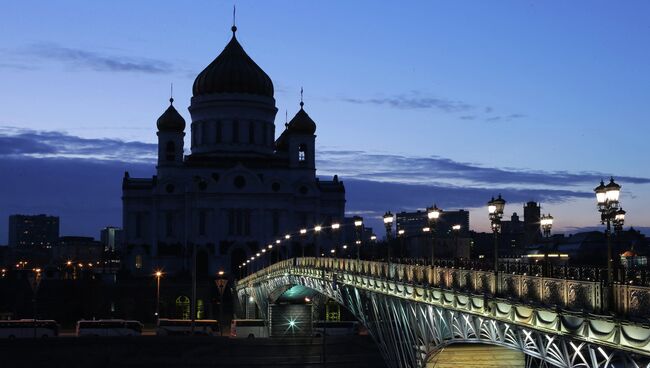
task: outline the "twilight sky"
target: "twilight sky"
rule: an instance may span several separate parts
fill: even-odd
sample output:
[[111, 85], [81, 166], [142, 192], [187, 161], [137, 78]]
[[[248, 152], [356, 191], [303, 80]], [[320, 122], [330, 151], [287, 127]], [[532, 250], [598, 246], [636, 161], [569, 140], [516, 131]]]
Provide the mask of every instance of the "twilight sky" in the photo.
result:
[[[614, 175], [623, 187], [622, 200], [630, 226], [650, 229], [650, 17], [649, 1], [529, 1], [379, 2], [370, 0], [313, 2], [283, 1], [237, 1], [238, 38], [248, 53], [275, 81], [278, 135], [282, 129], [286, 110], [290, 118], [297, 111], [300, 87], [304, 85], [306, 110], [317, 123], [318, 175], [338, 174], [347, 185], [347, 210], [373, 219], [369, 224], [379, 227], [377, 217], [389, 208], [392, 212], [422, 208], [434, 202], [445, 209], [470, 208], [473, 229], [487, 230], [486, 201], [501, 191], [508, 202], [506, 213], [522, 213], [522, 201], [536, 200], [557, 219], [555, 230], [565, 233], [599, 225], [592, 192], [602, 176]], [[188, 122], [192, 80], [223, 48], [231, 37], [232, 1], [24, 1], [2, 4], [0, 16], [0, 163], [3, 175], [0, 191], [0, 243], [6, 242], [7, 216], [12, 213], [48, 213], [61, 215], [61, 233], [98, 236], [100, 227], [121, 224], [121, 178], [124, 171], [146, 176], [154, 174], [155, 121], [168, 105], [170, 83], [174, 84], [175, 105]]]

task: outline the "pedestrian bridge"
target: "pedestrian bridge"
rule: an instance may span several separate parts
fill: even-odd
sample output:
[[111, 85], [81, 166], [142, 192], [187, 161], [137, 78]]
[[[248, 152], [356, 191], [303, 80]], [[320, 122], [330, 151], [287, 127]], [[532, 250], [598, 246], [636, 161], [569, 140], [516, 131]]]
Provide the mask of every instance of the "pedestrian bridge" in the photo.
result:
[[650, 325], [642, 317], [650, 312], [650, 287], [628, 285], [613, 285], [614, 303], [609, 309], [614, 313], [604, 313], [604, 287], [597, 281], [539, 277], [515, 273], [486, 271], [447, 267], [437, 267], [345, 259], [303, 257], [281, 261], [239, 280], [235, 286], [241, 304], [252, 303], [265, 317], [269, 305], [290, 287], [298, 285], [307, 287], [334, 300], [345, 307], [367, 327], [389, 367], [424, 367], [443, 347], [456, 343], [484, 343], [514, 349], [551, 366], [566, 367], [650, 367]]

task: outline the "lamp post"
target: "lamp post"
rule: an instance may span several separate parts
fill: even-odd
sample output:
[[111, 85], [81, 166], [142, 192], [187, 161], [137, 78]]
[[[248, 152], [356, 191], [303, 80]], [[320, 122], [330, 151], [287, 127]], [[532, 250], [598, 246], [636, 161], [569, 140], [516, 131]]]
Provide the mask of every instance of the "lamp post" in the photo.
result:
[[405, 231], [404, 229], [400, 229], [397, 231], [397, 235], [400, 240], [400, 257], [404, 258], [405, 256], [404, 242], [406, 241], [404, 239], [405, 235]]
[[291, 235], [290, 234], [286, 234], [284, 235], [285, 243], [285, 253], [287, 257], [284, 259], [288, 259], [289, 257], [289, 252], [291, 252], [292, 257], [293, 255], [293, 251], [290, 240], [291, 239]]
[[317, 258], [319, 254], [323, 254], [321, 253], [320, 244], [320, 235], [322, 228], [320, 225], [318, 225], [314, 227], [314, 250], [316, 254]]
[[554, 219], [552, 215], [548, 214], [549, 215], [542, 215], [540, 221], [541, 226], [543, 234], [545, 238], [549, 238], [550, 237]]
[[307, 231], [307, 229], [305, 228], [299, 230], [300, 236], [301, 234], [300, 240], [301, 238], [302, 257], [305, 257], [305, 239]]
[[[37, 295], [38, 289], [40, 285], [41, 279], [41, 268], [33, 268], [31, 274], [27, 277], [33, 292], [32, 296], [33, 308], [33, 334], [34, 340], [37, 336], [37, 326], [36, 322], [37, 318]], [[23, 262], [23, 268], [27, 263], [28, 262]]]
[[455, 255], [454, 259], [457, 260], [461, 257], [458, 256], [459, 234], [460, 232], [462, 227], [460, 224], [456, 224], [452, 226], [452, 231], [454, 235], [455, 247]]
[[215, 280], [215, 285], [217, 288], [219, 295], [219, 322], [220, 336], [222, 335], [222, 331], [223, 313], [223, 297], [224, 293], [228, 280], [225, 276], [225, 271], [221, 270], [217, 272], [217, 277]]
[[[598, 210], [601, 214], [601, 224], [606, 225], [605, 233], [607, 244], [607, 281], [610, 286], [608, 299], [612, 301], [612, 293], [611, 286], [613, 283], [613, 262], [612, 255], [611, 226], [613, 222], [615, 229], [622, 228], [624, 222], [625, 212], [620, 207], [619, 201], [621, 186], [614, 182], [613, 176], [607, 185], [601, 180], [600, 185], [593, 189], [596, 195]], [[619, 215], [619, 210], [622, 211]]]
[[435, 241], [437, 220], [438, 220], [443, 210], [439, 209], [435, 204], [431, 207], [427, 208], [427, 215], [431, 236], [431, 266], [434, 267], [435, 247]]
[[548, 256], [549, 250], [549, 244], [548, 240], [550, 236], [553, 224], [554, 218], [549, 214], [545, 215], [542, 215], [540, 219], [541, 229], [542, 227], [543, 234], [546, 239], [544, 258], [544, 269], [545, 267], [544, 274], [545, 276], [549, 276]]
[[160, 281], [163, 274], [164, 273], [160, 270], [156, 270], [155, 273], [157, 287], [156, 285], [156, 306], [155, 310], [156, 322], [158, 322], [160, 318], [160, 314], [159, 316], [160, 310]]
[[624, 211], [621, 207], [616, 213], [615, 218], [614, 216], [613, 224], [614, 228], [617, 233], [622, 231], [624, 223], [626, 211]]
[[498, 235], [501, 229], [501, 219], [503, 215], [506, 202], [501, 196], [501, 194], [499, 194], [497, 199], [492, 198], [488, 203], [488, 207], [489, 217], [491, 224], [492, 230], [494, 234], [494, 248], [493, 252], [494, 262], [494, 272], [498, 274], [498, 249], [499, 245], [498, 240]]
[[360, 259], [361, 238], [361, 234], [363, 223], [363, 222], [362, 218], [358, 216], [353, 216], [353, 221], [355, 229], [356, 238], [357, 252], [357, 261], [361, 260]]
[[391, 251], [392, 229], [392, 225], [394, 221], [394, 217], [392, 213], [388, 211], [384, 214], [383, 219], [383, 221], [385, 226], [386, 234], [387, 259], [387, 260], [390, 264], [391, 258]]
[[331, 224], [331, 228], [333, 232], [336, 232], [336, 236], [332, 237], [335, 239], [335, 242], [333, 250], [335, 250], [335, 253], [338, 251], [338, 245], [340, 241], [340, 234], [338, 231], [340, 228], [340, 223], [336, 222], [335, 222]]

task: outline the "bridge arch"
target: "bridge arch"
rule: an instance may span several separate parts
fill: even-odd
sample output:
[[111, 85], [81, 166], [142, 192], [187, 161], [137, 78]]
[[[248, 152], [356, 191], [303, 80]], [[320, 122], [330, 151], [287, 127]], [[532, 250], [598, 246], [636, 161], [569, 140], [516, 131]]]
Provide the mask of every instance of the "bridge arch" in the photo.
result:
[[454, 343], [481, 343], [495, 345], [518, 351], [552, 366], [572, 368], [576, 367], [650, 367], [647, 354], [637, 354], [605, 344], [597, 344], [573, 331], [566, 330], [556, 316], [551, 323], [541, 318], [539, 323], [531, 324], [524, 318], [538, 318], [515, 315], [506, 302], [499, 306], [499, 300], [487, 295], [474, 295], [381, 277], [362, 271], [381, 266], [369, 264], [338, 267], [319, 267], [316, 263], [303, 259], [279, 262], [239, 282], [237, 288], [240, 301], [252, 295], [261, 311], [265, 315], [270, 298], [276, 292], [292, 285], [301, 285], [317, 291], [334, 300], [349, 310], [368, 329], [389, 367], [425, 367], [428, 361], [443, 348]]

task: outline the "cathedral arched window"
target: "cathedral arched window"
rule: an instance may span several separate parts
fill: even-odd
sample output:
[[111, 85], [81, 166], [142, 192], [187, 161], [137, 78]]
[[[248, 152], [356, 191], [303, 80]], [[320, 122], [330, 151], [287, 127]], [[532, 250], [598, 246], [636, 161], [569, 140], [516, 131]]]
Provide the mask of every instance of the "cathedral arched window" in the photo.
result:
[[216, 124], [216, 135], [215, 139], [216, 143], [221, 143], [222, 141], [222, 126], [221, 121], [217, 121]]
[[200, 210], [199, 213], [199, 235], [203, 235], [202, 236], [206, 235], [207, 214], [207, 210]]
[[307, 146], [304, 144], [300, 144], [298, 150], [298, 161], [300, 162], [304, 162], [306, 161], [307, 151]]
[[233, 123], [232, 139], [233, 143], [239, 143], [239, 122], [238, 120], [234, 120]]
[[254, 144], [255, 142], [255, 123], [252, 121], [250, 121], [249, 124], [249, 143]]
[[190, 299], [186, 296], [179, 296], [178, 298], [177, 296], [175, 303], [177, 312], [176, 312], [178, 317], [182, 319], [189, 319], [190, 317]]
[[168, 141], [166, 145], [165, 152], [167, 161], [174, 161], [175, 155], [175, 145], [173, 141]]
[[174, 223], [173, 225], [174, 220], [174, 216], [173, 212], [167, 212], [165, 221], [166, 223], [166, 237], [170, 237], [174, 235]]

